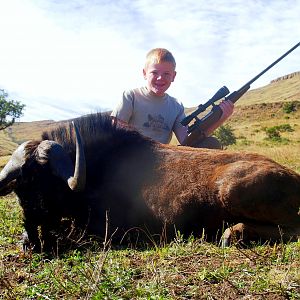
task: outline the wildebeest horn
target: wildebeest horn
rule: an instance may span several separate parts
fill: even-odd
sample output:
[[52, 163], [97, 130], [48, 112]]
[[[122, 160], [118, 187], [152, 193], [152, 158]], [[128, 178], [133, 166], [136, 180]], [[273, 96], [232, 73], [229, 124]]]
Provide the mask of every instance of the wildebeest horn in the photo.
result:
[[48, 143], [51, 142], [50, 149], [48, 153], [48, 159], [52, 172], [57, 176], [64, 180], [73, 191], [80, 191], [84, 189], [86, 181], [86, 165], [84, 151], [82, 142], [80, 134], [78, 129], [76, 125], [72, 122], [75, 131], [76, 141], [76, 156], [75, 169], [73, 174], [73, 165], [69, 156], [62, 147], [58, 143], [47, 141]]
[[13, 153], [9, 161], [5, 166], [1, 172], [0, 175], [0, 190], [1, 190], [8, 185], [6, 184], [8, 184], [19, 176], [21, 172], [21, 169], [25, 162], [25, 147], [28, 142], [28, 141], [20, 145]]
[[68, 183], [69, 187], [73, 190], [79, 191], [84, 189], [86, 181], [86, 164], [84, 150], [80, 134], [78, 129], [74, 122], [72, 122], [75, 131], [76, 137], [76, 160], [75, 165], [74, 176], [68, 179]]

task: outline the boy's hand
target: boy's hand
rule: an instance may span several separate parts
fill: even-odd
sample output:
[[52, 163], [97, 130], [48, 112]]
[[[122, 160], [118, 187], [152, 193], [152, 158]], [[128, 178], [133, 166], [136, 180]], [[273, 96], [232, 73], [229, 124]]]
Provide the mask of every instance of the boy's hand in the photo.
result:
[[213, 124], [204, 132], [206, 136], [210, 136], [213, 132], [216, 129], [224, 123], [231, 115], [233, 113], [234, 105], [230, 100], [223, 100], [219, 105], [222, 111], [222, 114], [219, 120], [214, 124]]
[[222, 121], [226, 120], [228, 117], [232, 115], [234, 107], [234, 104], [229, 100], [224, 100], [220, 103], [219, 107], [221, 108], [223, 113], [221, 117]]

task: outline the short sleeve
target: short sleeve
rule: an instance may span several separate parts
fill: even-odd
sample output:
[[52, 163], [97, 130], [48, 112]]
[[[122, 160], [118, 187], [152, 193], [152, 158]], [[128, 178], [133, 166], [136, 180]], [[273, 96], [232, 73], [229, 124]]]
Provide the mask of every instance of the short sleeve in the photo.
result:
[[112, 110], [111, 116], [115, 117], [120, 120], [128, 123], [131, 117], [133, 112], [134, 98], [134, 94], [132, 90], [128, 90], [123, 92], [122, 100], [120, 101], [113, 111]]

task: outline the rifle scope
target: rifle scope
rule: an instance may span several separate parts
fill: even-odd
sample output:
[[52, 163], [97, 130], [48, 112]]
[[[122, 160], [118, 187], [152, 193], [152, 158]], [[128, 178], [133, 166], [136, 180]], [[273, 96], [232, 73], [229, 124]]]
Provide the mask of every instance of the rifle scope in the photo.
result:
[[229, 90], [226, 86], [223, 86], [216, 92], [212, 98], [208, 100], [205, 104], [201, 104], [199, 105], [197, 110], [192, 113], [188, 116], [184, 118], [181, 122], [182, 125], [185, 126], [189, 124], [193, 119], [197, 117], [197, 115], [206, 110], [207, 107], [214, 104], [214, 102], [224, 97], [229, 94], [230, 91]]

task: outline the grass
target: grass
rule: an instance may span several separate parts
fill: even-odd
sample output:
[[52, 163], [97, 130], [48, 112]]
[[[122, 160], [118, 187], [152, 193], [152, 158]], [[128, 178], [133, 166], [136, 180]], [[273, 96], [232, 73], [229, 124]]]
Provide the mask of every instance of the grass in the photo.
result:
[[60, 256], [49, 257], [39, 254], [28, 253], [24, 254], [20, 249], [19, 239], [22, 229], [20, 210], [14, 196], [4, 197], [0, 203], [0, 237], [0, 254], [1, 258], [0, 269], [0, 299], [7, 299], [300, 299], [300, 273], [299, 269], [300, 251], [300, 242], [286, 244], [264, 245], [254, 245], [246, 250], [234, 246], [223, 249], [202, 239], [197, 239], [192, 236], [184, 241], [179, 232], [173, 242], [159, 246], [155, 246], [142, 250], [126, 248], [120, 249], [112, 249], [109, 244], [96, 246], [83, 250], [72, 250]]
[[[284, 113], [284, 103], [275, 103], [238, 108], [237, 106], [237, 110], [228, 122], [233, 129], [234, 133], [237, 138], [237, 143], [228, 147], [228, 150], [240, 150], [259, 153], [260, 154], [265, 155], [286, 166], [300, 173], [300, 158], [299, 154], [300, 144], [300, 101], [297, 101], [297, 111], [290, 113]], [[280, 131], [280, 139], [268, 139], [267, 129], [273, 129], [275, 128], [289, 128], [292, 130], [284, 130]]]

